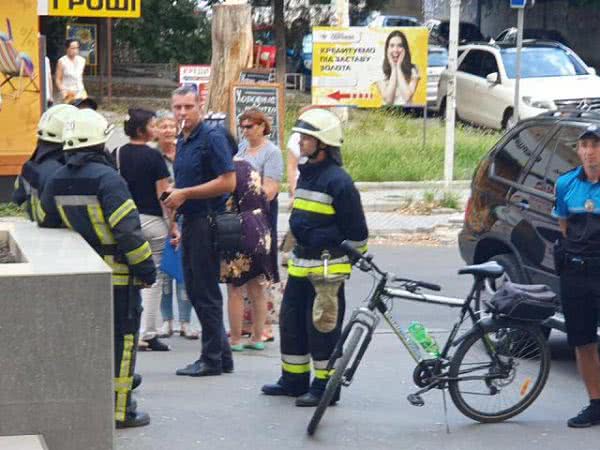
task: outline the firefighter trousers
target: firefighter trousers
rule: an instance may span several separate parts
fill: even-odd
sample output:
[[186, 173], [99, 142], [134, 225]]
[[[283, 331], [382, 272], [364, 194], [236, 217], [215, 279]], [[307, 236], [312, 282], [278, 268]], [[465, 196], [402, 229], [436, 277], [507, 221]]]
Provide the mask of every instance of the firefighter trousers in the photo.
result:
[[113, 290], [114, 300], [114, 361], [115, 421], [125, 421], [126, 413], [130, 410], [133, 376], [135, 367], [137, 348], [137, 336], [140, 324], [141, 308], [141, 296], [138, 288], [133, 286], [115, 286]]
[[[282, 375], [279, 382], [290, 394], [301, 395], [309, 391], [318, 396], [322, 395], [330, 375], [325, 369], [336, 344], [340, 337], [344, 314], [345, 306], [344, 283], [340, 287], [338, 293], [338, 319], [336, 327], [329, 333], [320, 333], [313, 325], [312, 316], [313, 303], [316, 295], [312, 284], [308, 278], [289, 276], [282, 302], [280, 313], [280, 345], [282, 361]], [[311, 359], [314, 371], [314, 378], [311, 385], [310, 381], [311, 369], [310, 365]]]

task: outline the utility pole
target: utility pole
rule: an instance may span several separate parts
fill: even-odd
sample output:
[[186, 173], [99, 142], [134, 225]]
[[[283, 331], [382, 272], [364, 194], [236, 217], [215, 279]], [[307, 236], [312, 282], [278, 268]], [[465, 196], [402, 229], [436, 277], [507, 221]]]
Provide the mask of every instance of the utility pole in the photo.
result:
[[516, 63], [516, 71], [515, 84], [513, 108], [514, 109], [513, 116], [516, 122], [519, 122], [520, 112], [520, 91], [521, 69], [521, 53], [523, 40], [524, 18], [524, 11], [528, 0], [511, 0], [511, 8], [518, 8], [517, 31]]
[[455, 121], [456, 99], [456, 77], [458, 52], [459, 30], [460, 10], [461, 0], [451, 0], [450, 26], [449, 35], [449, 51], [448, 64], [449, 78], [447, 82], [446, 111], [446, 135], [444, 165], [444, 177], [446, 190], [448, 189], [453, 179], [454, 154], [455, 140]]
[[[349, 0], [335, 0], [335, 17], [336, 23], [333, 25], [340, 27], [350, 27], [349, 10]], [[348, 107], [338, 107], [335, 111], [340, 120], [344, 123], [348, 122], [349, 118]]]

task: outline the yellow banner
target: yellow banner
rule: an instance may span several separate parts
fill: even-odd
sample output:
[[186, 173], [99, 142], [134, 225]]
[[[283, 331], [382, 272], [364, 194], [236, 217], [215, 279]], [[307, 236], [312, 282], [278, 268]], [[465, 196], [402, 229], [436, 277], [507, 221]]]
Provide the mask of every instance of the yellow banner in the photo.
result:
[[51, 16], [68, 16], [91, 17], [133, 18], [139, 18], [141, 15], [141, 4], [142, 0], [39, 0], [47, 3], [47, 14]]
[[41, 113], [40, 86], [40, 72], [37, 4], [37, 0], [22, 0], [18, 1], [0, 1], [0, 95], [1, 99], [0, 112], [0, 175], [12, 175], [20, 173], [21, 165], [35, 149], [37, 124]]
[[426, 105], [427, 89], [428, 29], [420, 27], [383, 28], [352, 27], [314, 27], [313, 33], [312, 96], [312, 103], [320, 105], [350, 105], [365, 108], [381, 107], [386, 105], [403, 106], [422, 106]]

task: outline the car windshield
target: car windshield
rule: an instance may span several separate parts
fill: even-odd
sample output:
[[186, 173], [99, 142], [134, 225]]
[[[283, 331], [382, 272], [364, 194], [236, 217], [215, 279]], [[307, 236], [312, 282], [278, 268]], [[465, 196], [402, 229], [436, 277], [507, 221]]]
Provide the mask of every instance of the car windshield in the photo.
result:
[[[551, 77], [585, 75], [588, 73], [586, 69], [578, 60], [574, 55], [560, 48], [538, 47], [526, 47], [522, 49], [521, 64], [521, 78]], [[516, 48], [508, 48], [501, 51], [503, 61], [508, 78], [515, 78], [516, 74]]]
[[437, 50], [435, 51], [430, 51], [428, 55], [428, 65], [431, 67], [446, 67], [448, 63], [448, 52], [445, 50]]

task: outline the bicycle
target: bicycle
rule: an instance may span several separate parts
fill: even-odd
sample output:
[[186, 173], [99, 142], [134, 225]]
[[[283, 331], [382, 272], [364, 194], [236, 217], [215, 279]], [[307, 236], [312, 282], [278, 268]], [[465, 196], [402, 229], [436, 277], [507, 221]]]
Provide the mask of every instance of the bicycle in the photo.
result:
[[[417, 364], [413, 372], [413, 381], [420, 389], [406, 398], [414, 406], [424, 406], [423, 394], [435, 388], [449, 391], [452, 401], [461, 413], [477, 422], [490, 423], [504, 421], [524, 411], [540, 394], [547, 380], [550, 367], [550, 352], [539, 324], [509, 318], [492, 312], [484, 316], [470, 305], [480, 303], [485, 280], [501, 278], [505, 270], [499, 264], [492, 262], [465, 267], [457, 273], [474, 275], [474, 282], [466, 300], [420, 293], [421, 288], [440, 292], [441, 287], [430, 283], [397, 277], [378, 268], [371, 255], [362, 255], [346, 243], [341, 246], [355, 261], [360, 270], [374, 274], [377, 283], [365, 306], [356, 309], [345, 327], [328, 363], [327, 370], [333, 372], [306, 431], [312, 436], [338, 389], [350, 386], [382, 315]], [[438, 356], [424, 355], [420, 348], [398, 324], [390, 313], [389, 303], [394, 298], [439, 304], [460, 308], [459, 316]], [[468, 319], [473, 323], [469, 330], [458, 336], [460, 328]], [[451, 356], [451, 348], [457, 348]], [[483, 399], [480, 406], [476, 403]]]

